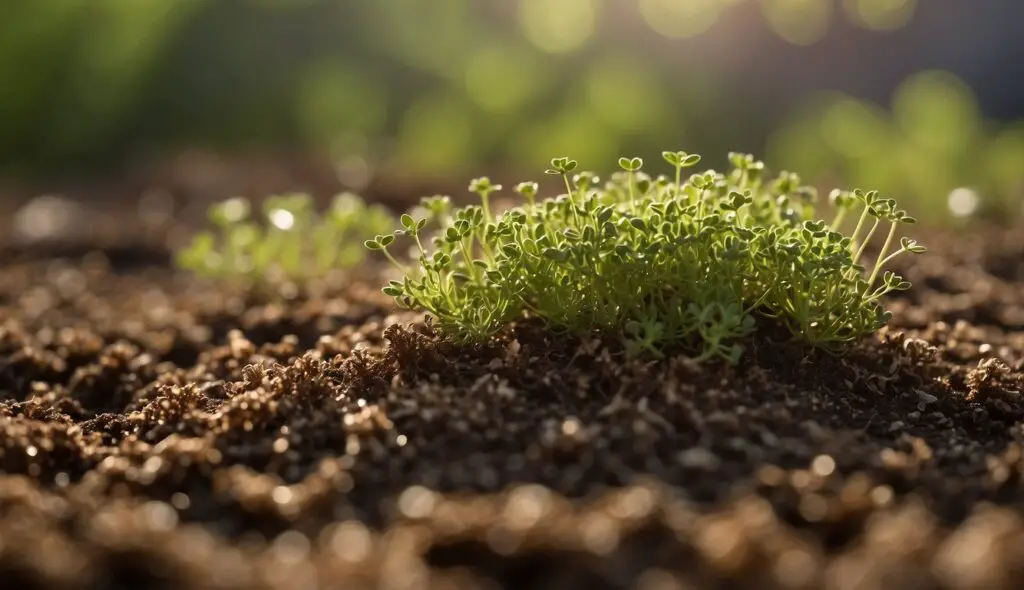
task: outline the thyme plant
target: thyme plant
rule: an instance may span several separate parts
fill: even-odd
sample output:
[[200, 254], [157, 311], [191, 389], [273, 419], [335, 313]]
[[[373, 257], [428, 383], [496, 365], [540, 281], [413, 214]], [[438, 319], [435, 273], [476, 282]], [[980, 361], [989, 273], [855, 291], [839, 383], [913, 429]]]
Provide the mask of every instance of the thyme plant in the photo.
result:
[[195, 234], [189, 245], [177, 253], [176, 261], [180, 267], [205, 276], [228, 279], [247, 279], [258, 282], [274, 276], [295, 280], [301, 280], [322, 275], [334, 268], [350, 269], [363, 261], [367, 250], [361, 246], [364, 239], [392, 228], [396, 220], [382, 207], [367, 205], [362, 199], [350, 193], [342, 193], [334, 198], [330, 206], [322, 214], [316, 211], [311, 197], [304, 194], [285, 195], [268, 198], [262, 204], [260, 216], [253, 215], [251, 201], [238, 197], [213, 204], [209, 209], [208, 218], [215, 229]]
[[[484, 177], [473, 180], [469, 189], [480, 196], [481, 204], [453, 209], [446, 198], [434, 197], [423, 202], [428, 217], [401, 216], [401, 229], [366, 241], [367, 248], [387, 252], [398, 237], [412, 239], [415, 256], [411, 267], [388, 255], [404, 276], [383, 288], [403, 306], [430, 312], [441, 329], [460, 342], [480, 342], [518, 318], [537, 317], [554, 330], [577, 334], [598, 332], [621, 335], [628, 352], [661, 354], [667, 345], [684, 345], [700, 360], [720, 358], [736, 364], [759, 318], [775, 318], [797, 338], [815, 346], [837, 346], [876, 331], [891, 318], [879, 303], [884, 295], [911, 285], [883, 267], [898, 255], [925, 250], [912, 239], [896, 236], [915, 219], [876, 192], [832, 191], [836, 214], [830, 223], [815, 218], [816, 192], [791, 172], [768, 178], [763, 164], [747, 154], [730, 153], [728, 172], [686, 172], [700, 162], [698, 154], [663, 152], [672, 174], [652, 176], [645, 172], [641, 158], [620, 158], [619, 169], [603, 182], [592, 172], [577, 172], [577, 161], [556, 157], [546, 173], [559, 177], [565, 193], [541, 199], [537, 183], [519, 183], [514, 189], [525, 202], [496, 216], [490, 209], [489, 195], [503, 188]], [[863, 263], [866, 245], [880, 229], [886, 239], [869, 270]], [[849, 236], [841, 231], [845, 219], [857, 220]]]

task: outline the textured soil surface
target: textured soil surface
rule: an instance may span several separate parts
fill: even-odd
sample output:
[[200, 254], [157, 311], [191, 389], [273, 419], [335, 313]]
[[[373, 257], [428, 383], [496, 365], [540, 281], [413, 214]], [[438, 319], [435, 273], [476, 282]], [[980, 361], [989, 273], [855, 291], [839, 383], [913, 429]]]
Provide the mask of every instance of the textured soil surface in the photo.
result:
[[695, 366], [683, 357], [633, 362], [599, 341], [552, 339], [532, 325], [516, 326], [486, 347], [459, 351], [441, 341], [418, 316], [395, 313], [372, 271], [266, 297], [197, 281], [170, 269], [166, 250], [134, 240], [93, 253], [82, 247], [3, 246], [0, 259], [0, 588], [205, 588], [568, 589], [991, 589], [1019, 587], [1024, 562], [1024, 231], [980, 230], [920, 236], [932, 250], [904, 270], [915, 288], [891, 303], [893, 326], [842, 356], [808, 352], [760, 334], [741, 367]]

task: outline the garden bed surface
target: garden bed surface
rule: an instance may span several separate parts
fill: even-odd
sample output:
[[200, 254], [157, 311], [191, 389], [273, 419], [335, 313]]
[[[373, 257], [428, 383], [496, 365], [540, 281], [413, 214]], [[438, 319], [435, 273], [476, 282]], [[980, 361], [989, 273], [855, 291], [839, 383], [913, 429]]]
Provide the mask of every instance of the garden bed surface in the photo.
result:
[[989, 589], [1017, 587], [1024, 568], [1024, 371], [1024, 230], [923, 235], [930, 251], [899, 268], [915, 287], [887, 304], [895, 315], [891, 327], [841, 356], [795, 348], [765, 330], [752, 342], [740, 366], [696, 365], [680, 355], [631, 361], [598, 340], [557, 339], [528, 324], [513, 327], [487, 346], [456, 349], [437, 337], [418, 315], [395, 312], [375, 272], [329, 280], [284, 302], [202, 283], [170, 269], [168, 253], [143, 245], [109, 246], [106, 256], [77, 248], [3, 247], [0, 285], [0, 585], [12, 588], [584, 588]]

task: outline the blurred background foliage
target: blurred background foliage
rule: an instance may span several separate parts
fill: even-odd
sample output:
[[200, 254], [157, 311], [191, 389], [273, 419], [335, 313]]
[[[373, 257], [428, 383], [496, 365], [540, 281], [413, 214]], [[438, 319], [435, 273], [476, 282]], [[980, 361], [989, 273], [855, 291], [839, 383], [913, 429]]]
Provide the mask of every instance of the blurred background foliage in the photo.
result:
[[965, 217], [977, 214], [992, 218], [1024, 213], [1024, 123], [992, 124], [983, 119], [974, 94], [963, 81], [946, 71], [925, 71], [911, 76], [896, 89], [890, 109], [840, 93], [821, 93], [805, 104], [769, 139], [768, 160], [782, 167], [799, 171], [807, 177], [829, 184], [854, 182], [867, 187], [883, 187], [887, 193], [943, 206], [923, 208], [922, 217], [933, 219]]
[[766, 156], [770, 166], [797, 169], [808, 181], [877, 188], [901, 200], [922, 199], [943, 204], [923, 212], [937, 220], [964, 212], [1019, 213], [1024, 188], [1024, 100], [1024, 45], [1018, 32], [1024, 9], [1014, 0], [401, 0], [6, 0], [0, 8], [0, 176], [19, 179], [88, 174], [197, 147], [229, 153], [266, 147], [330, 155], [348, 188], [361, 189], [374, 175], [464, 182], [466, 175], [500, 171], [531, 178], [553, 155], [571, 155], [587, 167], [606, 170], [619, 154], [653, 157], [664, 148], [704, 153], [710, 165], [720, 165], [729, 149]]

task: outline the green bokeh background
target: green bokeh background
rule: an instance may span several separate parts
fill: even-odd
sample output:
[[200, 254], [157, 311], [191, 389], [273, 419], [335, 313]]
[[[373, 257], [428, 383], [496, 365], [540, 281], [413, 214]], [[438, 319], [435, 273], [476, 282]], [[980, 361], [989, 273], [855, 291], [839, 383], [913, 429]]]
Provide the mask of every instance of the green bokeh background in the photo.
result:
[[1024, 188], [1024, 126], [985, 118], [970, 87], [952, 74], [923, 67], [892, 88], [887, 101], [873, 102], [799, 81], [787, 70], [737, 77], [736, 61], [759, 55], [795, 55], [798, 60], [835, 59], [838, 53], [818, 55], [818, 47], [838, 30], [890, 38], [913, 24], [921, 0], [145, 0], [10, 0], [0, 10], [0, 177], [25, 179], [93, 173], [199, 146], [226, 154], [269, 146], [367, 163], [378, 175], [455, 180], [499, 170], [532, 177], [552, 155], [571, 155], [585, 166], [606, 170], [620, 154], [654, 157], [664, 148], [704, 153], [709, 164], [720, 164], [729, 149], [765, 156], [770, 166], [797, 170], [808, 180], [830, 186], [877, 188], [903, 201], [941, 202], [924, 216], [947, 218], [949, 194], [962, 186], [978, 199], [976, 210], [998, 216], [1019, 212]]

